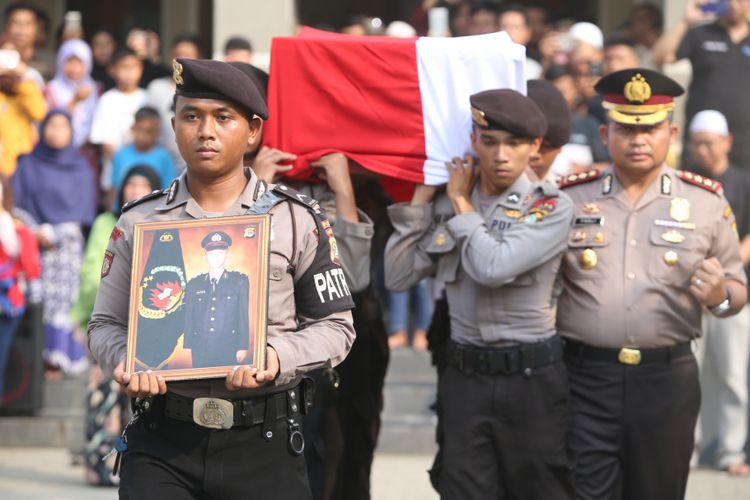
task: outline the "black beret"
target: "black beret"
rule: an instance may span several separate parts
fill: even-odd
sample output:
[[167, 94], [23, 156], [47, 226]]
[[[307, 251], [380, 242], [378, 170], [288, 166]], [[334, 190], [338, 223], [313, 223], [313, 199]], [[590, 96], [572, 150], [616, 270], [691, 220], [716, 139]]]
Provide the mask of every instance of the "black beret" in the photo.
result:
[[498, 89], [485, 91], [469, 96], [472, 109], [472, 115], [474, 123], [482, 128], [502, 130], [524, 137], [543, 137], [547, 129], [547, 123], [544, 115], [535, 102], [529, 98], [511, 89]]
[[647, 125], [659, 123], [667, 118], [668, 114], [674, 107], [674, 98], [683, 94], [684, 90], [677, 82], [659, 72], [643, 68], [635, 68], [618, 71], [601, 78], [595, 86], [595, 90], [603, 96], [603, 107], [608, 110], [608, 116], [615, 122], [638, 125]]
[[216, 231], [210, 233], [203, 238], [201, 245], [206, 251], [220, 249], [226, 249], [232, 244], [232, 240], [230, 236], [224, 232], [220, 231]]
[[269, 75], [264, 71], [250, 64], [237, 61], [229, 62], [229, 64], [243, 71], [255, 84], [265, 103], [267, 103], [267, 92], [269, 80]]
[[571, 113], [567, 104], [562, 94], [553, 83], [543, 80], [529, 80], [527, 83], [528, 97], [534, 101], [546, 117], [548, 127], [544, 139], [550, 144], [555, 147], [561, 147], [569, 142], [571, 131]]
[[173, 61], [173, 78], [176, 85], [176, 95], [192, 98], [198, 98], [224, 100], [235, 102], [262, 119], [268, 119], [267, 106], [256, 85], [246, 73], [228, 63], [219, 61], [202, 59], [187, 59], [181, 58]]

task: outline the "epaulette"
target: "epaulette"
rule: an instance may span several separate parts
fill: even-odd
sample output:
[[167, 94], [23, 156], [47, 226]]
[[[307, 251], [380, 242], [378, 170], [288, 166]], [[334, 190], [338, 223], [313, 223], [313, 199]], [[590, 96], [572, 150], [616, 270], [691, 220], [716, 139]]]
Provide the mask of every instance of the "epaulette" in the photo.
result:
[[293, 201], [301, 204], [318, 215], [322, 214], [322, 209], [319, 204], [318, 201], [313, 198], [291, 188], [283, 184], [276, 184], [272, 190], [273, 193], [280, 195]]
[[593, 169], [586, 172], [576, 174], [572, 174], [562, 177], [559, 183], [559, 187], [562, 189], [572, 186], [593, 181], [601, 176], [601, 172], [595, 169]]
[[718, 181], [687, 171], [680, 170], [676, 172], [678, 177], [682, 180], [688, 183], [702, 188], [713, 193], [718, 194], [722, 191], [722, 184]]
[[156, 190], [138, 199], [129, 202], [122, 206], [122, 213], [124, 213], [136, 206], [143, 203], [160, 197], [167, 194], [165, 190]]

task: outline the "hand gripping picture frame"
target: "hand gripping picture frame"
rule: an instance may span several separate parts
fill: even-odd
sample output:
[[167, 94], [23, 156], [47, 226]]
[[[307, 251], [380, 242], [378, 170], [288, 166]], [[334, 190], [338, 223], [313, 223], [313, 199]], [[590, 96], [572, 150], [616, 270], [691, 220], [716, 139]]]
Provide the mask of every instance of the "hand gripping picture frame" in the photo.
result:
[[168, 381], [224, 377], [235, 365], [248, 365], [261, 369], [265, 366], [270, 220], [270, 215], [248, 215], [186, 221], [152, 222], [135, 224], [127, 348], [126, 371], [132, 373], [149, 370], [162, 375]]

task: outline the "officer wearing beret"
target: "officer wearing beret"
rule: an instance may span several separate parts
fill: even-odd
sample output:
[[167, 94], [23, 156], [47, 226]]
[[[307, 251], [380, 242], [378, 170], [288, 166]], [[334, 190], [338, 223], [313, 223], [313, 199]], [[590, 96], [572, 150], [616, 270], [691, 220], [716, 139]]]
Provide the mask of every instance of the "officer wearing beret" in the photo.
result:
[[201, 243], [209, 269], [208, 273], [201, 274], [188, 281], [185, 296], [185, 314], [184, 347], [191, 350], [192, 368], [232, 365], [243, 361], [249, 347], [249, 329], [247, 308], [249, 293], [249, 281], [247, 275], [234, 271], [226, 271], [225, 266], [232, 240], [229, 235], [220, 230], [206, 234]]
[[532, 155], [529, 166], [536, 179], [549, 182], [557, 183], [557, 178], [550, 172], [553, 162], [562, 149], [569, 141], [571, 133], [571, 112], [562, 94], [553, 83], [543, 80], [528, 80], [527, 85], [527, 93], [529, 98], [533, 100], [544, 114], [547, 122], [547, 129], [538, 152]]
[[701, 334], [701, 314], [725, 316], [737, 313], [746, 302], [745, 274], [742, 267], [733, 216], [718, 182], [686, 172], [673, 171], [663, 163], [677, 131], [671, 122], [673, 99], [684, 91], [676, 82], [657, 72], [639, 68], [619, 71], [602, 78], [596, 86], [608, 115], [608, 121], [600, 132], [614, 163], [601, 173], [595, 171], [567, 176], [560, 185], [573, 200], [575, 209], [562, 268], [564, 290], [558, 302], [557, 327], [565, 342], [565, 354], [570, 380], [572, 404], [570, 445], [574, 454], [577, 497], [581, 499], [677, 500], [684, 497], [693, 443], [693, 433], [700, 404], [698, 372], [690, 341]]
[[[243, 171], [243, 153], [257, 138], [268, 111], [253, 82], [239, 69], [219, 61], [177, 59], [173, 65], [176, 86], [174, 128], [178, 147], [188, 169], [167, 188], [125, 207], [109, 245], [104, 271], [89, 329], [89, 345], [98, 362], [136, 399], [135, 414], [139, 417], [125, 430], [126, 446], [119, 446], [121, 463], [120, 498], [144, 500], [174, 498], [257, 498], [271, 499], [310, 498], [299, 426], [300, 416], [312, 396], [300, 380], [306, 371], [342, 362], [354, 339], [351, 312], [351, 295], [340, 265], [336, 243], [323, 212], [316, 202], [282, 185], [270, 185]], [[239, 365], [228, 370], [226, 378], [168, 383], [152, 372], [125, 373], [123, 369], [127, 342], [128, 304], [132, 260], [134, 224], [141, 222], [183, 220], [249, 214], [271, 213], [272, 239], [270, 243], [266, 366], [260, 369]], [[219, 234], [217, 242], [212, 234], [205, 247], [229, 245], [228, 239]], [[209, 413], [221, 421], [203, 417]]]
[[390, 206], [389, 214], [395, 230], [386, 247], [386, 287], [404, 291], [429, 274], [446, 284], [451, 332], [447, 355], [448, 366], [440, 377], [438, 393], [442, 429], [442, 470], [434, 470], [434, 481], [443, 499], [521, 498], [526, 499], [573, 499], [571, 473], [566, 448], [568, 388], [560, 338], [556, 333], [550, 298], [571, 218], [572, 202], [551, 183], [532, 184], [525, 173], [531, 154], [537, 151], [548, 126], [543, 114], [532, 100], [510, 89], [484, 91], [470, 97], [473, 118], [472, 145], [478, 160], [478, 170], [471, 155], [446, 164], [450, 175], [445, 194], [435, 195], [436, 188], [418, 185], [410, 203]]

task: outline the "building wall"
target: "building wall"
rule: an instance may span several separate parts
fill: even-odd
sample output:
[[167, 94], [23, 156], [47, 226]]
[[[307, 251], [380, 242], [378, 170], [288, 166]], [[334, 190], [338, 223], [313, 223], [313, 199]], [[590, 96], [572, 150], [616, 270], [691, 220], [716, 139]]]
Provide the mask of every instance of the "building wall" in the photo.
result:
[[253, 63], [262, 68], [267, 69], [270, 59], [271, 38], [275, 36], [290, 36], [296, 32], [296, 21], [294, 0], [214, 0], [213, 44], [215, 58], [221, 58], [224, 43], [227, 38], [234, 35], [240, 35], [249, 38], [253, 44], [254, 52]]

